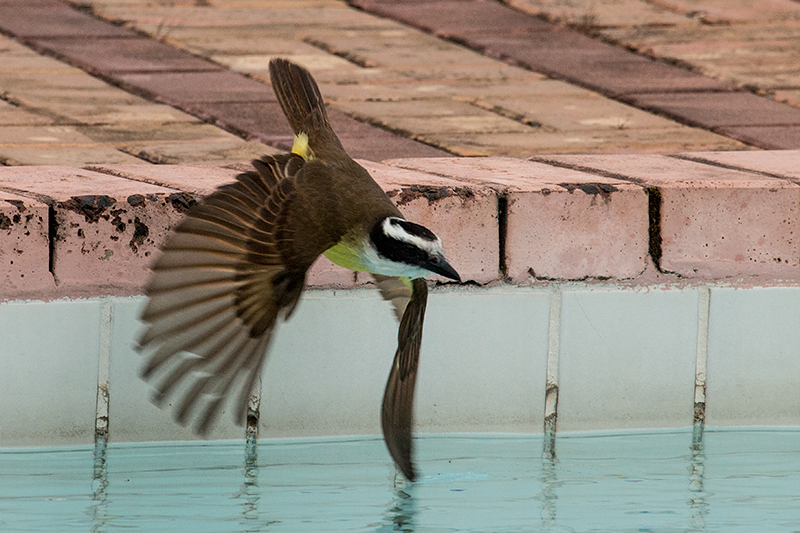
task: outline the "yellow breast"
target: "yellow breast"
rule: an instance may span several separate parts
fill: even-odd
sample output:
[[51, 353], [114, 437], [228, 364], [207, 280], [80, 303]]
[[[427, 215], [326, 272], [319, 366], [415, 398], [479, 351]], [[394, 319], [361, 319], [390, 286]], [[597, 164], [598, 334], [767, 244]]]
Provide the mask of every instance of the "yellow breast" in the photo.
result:
[[335, 264], [354, 271], [368, 271], [366, 267], [362, 262], [362, 256], [360, 248], [354, 243], [344, 239], [324, 252], [323, 255]]

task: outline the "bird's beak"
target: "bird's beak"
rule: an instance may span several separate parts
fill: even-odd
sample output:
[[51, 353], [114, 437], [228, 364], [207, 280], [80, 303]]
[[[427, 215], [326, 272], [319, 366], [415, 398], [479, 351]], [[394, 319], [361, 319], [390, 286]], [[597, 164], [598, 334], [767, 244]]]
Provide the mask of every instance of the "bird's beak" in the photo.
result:
[[455, 270], [444, 258], [440, 258], [440, 260], [436, 262], [432, 262], [424, 267], [431, 272], [456, 281], [460, 283], [461, 281], [460, 275]]

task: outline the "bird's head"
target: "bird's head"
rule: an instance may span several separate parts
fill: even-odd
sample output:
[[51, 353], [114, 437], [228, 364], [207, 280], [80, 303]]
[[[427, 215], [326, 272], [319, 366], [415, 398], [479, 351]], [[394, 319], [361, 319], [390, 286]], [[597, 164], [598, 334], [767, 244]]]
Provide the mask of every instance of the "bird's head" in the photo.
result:
[[414, 278], [425, 277], [431, 272], [456, 281], [461, 281], [460, 276], [445, 258], [442, 242], [435, 234], [425, 227], [397, 217], [385, 217], [375, 224], [369, 235], [370, 247], [376, 252], [381, 271], [375, 273], [387, 275], [402, 276]]

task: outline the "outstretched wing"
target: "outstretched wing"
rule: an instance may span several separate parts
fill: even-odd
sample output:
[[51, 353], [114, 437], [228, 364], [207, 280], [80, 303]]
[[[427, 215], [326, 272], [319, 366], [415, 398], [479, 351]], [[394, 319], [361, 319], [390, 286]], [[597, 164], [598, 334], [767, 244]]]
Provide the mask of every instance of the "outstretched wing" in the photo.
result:
[[412, 481], [416, 478], [412, 460], [412, 445], [411, 432], [414, 394], [427, 298], [427, 286], [424, 279], [413, 279], [412, 283], [412, 294], [401, 320], [398, 335], [398, 346], [386, 388], [382, 407], [381, 420], [385, 441], [392, 457], [407, 479]]
[[173, 395], [179, 396], [175, 413], [179, 422], [185, 424], [194, 416], [197, 432], [206, 433], [233, 385], [240, 387], [234, 416], [240, 424], [244, 421], [248, 400], [263, 363], [272, 332], [279, 314], [289, 315], [297, 303], [304, 284], [305, 270], [296, 268], [291, 259], [292, 235], [283, 225], [295, 194], [295, 177], [305, 163], [300, 156], [289, 154], [263, 158], [253, 162], [256, 171], [239, 174], [236, 182], [223, 186], [189, 210], [185, 219], [168, 239], [153, 267], [153, 274], [146, 291], [149, 300], [141, 316], [147, 327], [139, 342], [140, 350], [150, 356], [141, 374], [146, 379], [155, 381], [156, 404]]

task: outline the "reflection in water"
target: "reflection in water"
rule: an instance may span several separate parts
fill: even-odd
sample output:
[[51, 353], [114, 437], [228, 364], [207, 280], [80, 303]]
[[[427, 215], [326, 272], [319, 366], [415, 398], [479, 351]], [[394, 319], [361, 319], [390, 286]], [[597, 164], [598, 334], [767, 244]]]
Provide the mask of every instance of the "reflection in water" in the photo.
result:
[[93, 522], [92, 533], [105, 531], [108, 519], [107, 509], [108, 505], [106, 492], [109, 484], [107, 474], [106, 457], [107, 441], [105, 437], [98, 435], [95, 444], [93, 460], [92, 499], [94, 503], [89, 509], [89, 513]]
[[242, 508], [242, 523], [246, 526], [244, 531], [249, 532], [254, 532], [265, 531], [266, 524], [262, 524], [259, 519], [258, 508], [259, 495], [258, 478], [258, 463], [257, 442], [255, 434], [248, 432], [245, 449], [245, 457], [243, 473], [244, 475], [244, 480], [239, 492], [236, 496], [243, 499]]
[[545, 434], [542, 458], [542, 467], [541, 480], [542, 488], [537, 498], [542, 503], [541, 524], [543, 530], [547, 530], [556, 525], [557, 514], [556, 509], [556, 503], [557, 499], [556, 488], [558, 484], [557, 469], [557, 460], [555, 452], [555, 432], [551, 430], [550, 434]]
[[698, 422], [693, 427], [691, 451], [690, 480], [689, 488], [690, 494], [689, 502], [691, 513], [691, 531], [701, 532], [706, 531], [705, 517], [708, 513], [708, 504], [706, 501], [706, 496], [704, 480], [704, 464], [705, 460], [703, 431], [704, 427], [702, 422]]
[[413, 493], [414, 486], [407, 482], [398, 475], [395, 479], [393, 493], [393, 497], [384, 516], [385, 522], [376, 529], [376, 533], [401, 532], [413, 533], [415, 530], [414, 519], [417, 512], [416, 502]]

